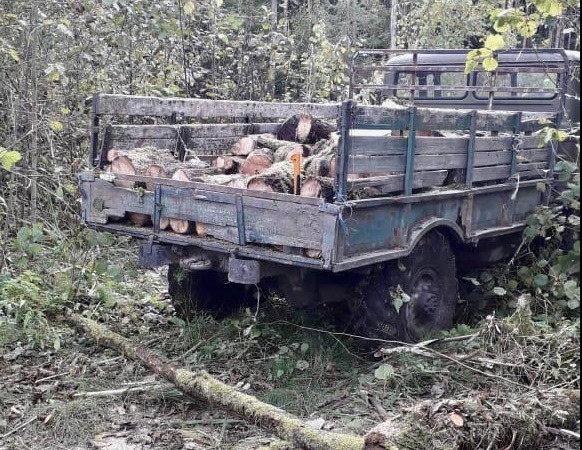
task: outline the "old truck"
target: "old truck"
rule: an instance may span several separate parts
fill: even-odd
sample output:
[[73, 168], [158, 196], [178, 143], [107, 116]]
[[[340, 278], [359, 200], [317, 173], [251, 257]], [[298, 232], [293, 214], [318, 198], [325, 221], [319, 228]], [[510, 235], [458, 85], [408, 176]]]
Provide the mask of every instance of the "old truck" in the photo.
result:
[[[338, 104], [278, 103], [94, 94], [92, 101], [90, 169], [80, 174], [83, 219], [88, 227], [141, 239], [140, 258], [149, 267], [168, 265], [169, 290], [178, 313], [187, 318], [197, 307], [218, 311], [247, 300], [252, 287], [267, 284], [281, 291], [291, 305], [303, 307], [342, 301], [350, 307], [355, 331], [370, 337], [417, 340], [437, 330], [451, 326], [458, 299], [457, 266], [470, 260], [493, 261], [506, 255], [533, 210], [549, 201], [557, 153], [554, 143], [544, 143], [535, 132], [551, 123], [558, 126], [580, 108], [573, 101], [574, 72], [579, 69], [579, 55], [557, 50], [505, 52], [499, 55], [500, 66], [493, 75], [478, 69], [468, 76], [464, 72], [465, 51], [406, 51], [369, 50], [356, 53], [351, 65], [351, 99]], [[337, 123], [339, 133], [333, 177], [334, 200], [281, 193], [262, 192], [195, 181], [179, 181], [160, 177], [112, 174], [106, 172], [108, 150], [149, 147], [171, 150], [185, 159], [190, 155], [209, 162], [245, 135], [278, 131], [282, 120], [299, 112]], [[206, 225], [204, 235], [174, 233], [159, 226], [168, 217]], [[137, 226], [124, 220], [129, 213], [152, 217], [150, 226]], [[359, 198], [349, 193], [372, 186], [377, 194], [372, 198]], [[404, 294], [407, 301], [399, 309], [393, 300]]]

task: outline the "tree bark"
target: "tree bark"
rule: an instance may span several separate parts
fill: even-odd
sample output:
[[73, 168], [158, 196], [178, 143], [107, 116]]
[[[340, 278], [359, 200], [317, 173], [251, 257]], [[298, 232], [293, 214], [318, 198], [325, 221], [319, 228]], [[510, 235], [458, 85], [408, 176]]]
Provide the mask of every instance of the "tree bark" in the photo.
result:
[[314, 118], [307, 114], [297, 114], [287, 119], [281, 126], [277, 134], [277, 139], [287, 141], [293, 141], [308, 144], [314, 144], [323, 139], [329, 139], [332, 133], [337, 131], [337, 127], [320, 119]]
[[277, 163], [260, 174], [250, 178], [247, 184], [247, 189], [256, 191], [269, 192], [292, 193], [293, 185], [292, 176], [293, 178], [293, 171], [292, 164], [287, 161]]
[[366, 450], [363, 438], [351, 435], [339, 434], [314, 429], [298, 418], [274, 406], [262, 402], [252, 396], [242, 393], [212, 377], [205, 371], [194, 372], [174, 366], [171, 361], [147, 348], [107, 329], [93, 320], [74, 314], [67, 317], [67, 321], [91, 336], [99, 344], [115, 350], [129, 358], [141, 362], [152, 371], [160, 375], [172, 383], [184, 393], [241, 418], [267, 431], [292, 444], [294, 448], [309, 450]]

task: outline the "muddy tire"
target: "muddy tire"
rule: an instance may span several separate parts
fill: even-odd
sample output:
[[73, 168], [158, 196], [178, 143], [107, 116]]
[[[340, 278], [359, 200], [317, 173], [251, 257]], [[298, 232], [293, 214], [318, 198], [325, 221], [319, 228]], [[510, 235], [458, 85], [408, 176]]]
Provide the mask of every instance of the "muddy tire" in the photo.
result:
[[[417, 342], [426, 338], [438, 331], [452, 326], [458, 299], [458, 284], [456, 273], [455, 257], [447, 238], [439, 232], [432, 231], [419, 242], [411, 255], [398, 261], [379, 266], [362, 284], [360, 299], [351, 305], [352, 315], [355, 319], [355, 332], [366, 337], [378, 339], [391, 339], [408, 342]], [[402, 303], [399, 309], [399, 291], [408, 294], [409, 301]], [[407, 297], [400, 295], [400, 300]]]
[[218, 272], [210, 271], [188, 272], [175, 265], [170, 265], [168, 269], [168, 291], [177, 316], [189, 322], [198, 312], [207, 312], [216, 317], [224, 317], [244, 305], [249, 304], [252, 296], [250, 289], [243, 285], [228, 282], [226, 275]]

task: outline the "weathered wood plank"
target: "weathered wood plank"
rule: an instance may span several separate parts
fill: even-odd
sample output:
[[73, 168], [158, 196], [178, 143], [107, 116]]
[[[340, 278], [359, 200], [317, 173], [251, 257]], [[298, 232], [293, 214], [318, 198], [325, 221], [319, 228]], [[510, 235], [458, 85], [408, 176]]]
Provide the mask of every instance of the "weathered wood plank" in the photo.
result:
[[482, 167], [474, 169], [474, 182], [496, 181], [501, 180], [506, 181], [511, 175], [511, 165], [503, 166]]
[[522, 163], [547, 162], [549, 161], [549, 149], [545, 148], [529, 150], [522, 150], [517, 152], [517, 159], [518, 163]]
[[417, 120], [416, 124], [418, 130], [468, 130], [470, 127], [470, 111], [453, 110], [430, 108], [419, 108], [417, 111]]
[[[379, 188], [382, 193], [391, 193], [404, 190], [404, 175], [388, 175], [384, 176], [370, 177], [348, 181], [348, 186], [350, 190], [371, 187]], [[448, 170], [437, 170], [439, 171], [415, 172], [413, 180], [413, 188], [416, 189], [422, 188], [442, 186], [448, 174]]]
[[[350, 156], [348, 163], [348, 171], [352, 174], [379, 173], [386, 172], [403, 172], [406, 158], [402, 155], [391, 155], [387, 156]], [[461, 169], [466, 167], [467, 161], [467, 154], [454, 154], [428, 155], [420, 154], [415, 157], [414, 171], [426, 171], [446, 169]], [[475, 167], [500, 165], [510, 163], [512, 155], [511, 151], [495, 151], [493, 152], [480, 152], [475, 155]]]
[[240, 118], [261, 119], [286, 118], [291, 115], [304, 112], [316, 117], [333, 119], [339, 117], [340, 104], [290, 103], [274, 103], [251, 101], [235, 101], [179, 98], [165, 98], [107, 94], [100, 94], [97, 98], [96, 113], [111, 115], [140, 115], [145, 116], [168, 117], [174, 114], [186, 117], [221, 118]]
[[191, 124], [169, 125], [111, 125], [111, 139], [116, 140], [155, 139], [177, 139], [179, 131], [183, 130], [188, 138], [210, 138], [234, 136], [241, 136], [249, 134], [275, 133], [280, 127], [280, 123], [259, 123], [255, 124]]
[[480, 152], [475, 155], [475, 167], [494, 166], [510, 164], [512, 159], [512, 151], [505, 151]]
[[[407, 143], [407, 137], [397, 136], [366, 136], [359, 135], [351, 137], [352, 145], [351, 151], [353, 155], [402, 155], [406, 153]], [[416, 136], [416, 154], [466, 154], [469, 141], [469, 136], [449, 137], [436, 137]], [[510, 136], [489, 136], [487, 137], [477, 137], [475, 143], [475, 152], [483, 152], [509, 150], [513, 148], [514, 138]], [[536, 136], [520, 136], [519, 141], [519, 148], [526, 150], [539, 148], [540, 138]]]
[[[458, 110], [427, 108], [417, 108], [417, 130], [469, 130], [471, 110]], [[369, 125], [378, 126], [383, 126], [388, 129], [406, 129], [408, 109], [402, 108], [394, 108], [374, 106], [358, 106], [355, 112], [355, 128], [364, 128]], [[518, 113], [480, 110], [477, 113], [477, 129], [483, 131], [512, 131], [516, 123]]]
[[355, 108], [354, 117], [354, 128], [364, 128], [367, 126], [380, 126], [387, 129], [406, 129], [408, 122], [408, 112], [406, 108], [390, 108], [378, 106], [359, 106]]
[[140, 148], [150, 147], [160, 149], [168, 149], [173, 151], [178, 148], [178, 139], [135, 139], [133, 140], [108, 140], [106, 148], [104, 148], [105, 151], [112, 150], [121, 150], [125, 151]]

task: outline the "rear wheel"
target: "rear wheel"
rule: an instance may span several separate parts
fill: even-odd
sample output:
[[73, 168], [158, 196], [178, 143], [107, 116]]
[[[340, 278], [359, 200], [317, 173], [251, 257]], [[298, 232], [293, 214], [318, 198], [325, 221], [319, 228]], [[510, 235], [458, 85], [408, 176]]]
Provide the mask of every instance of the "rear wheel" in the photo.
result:
[[363, 296], [352, 305], [352, 313], [356, 320], [355, 324], [356, 332], [367, 337], [382, 339], [396, 339], [401, 341], [412, 342], [422, 340], [435, 332], [452, 326], [458, 297], [458, 287], [455, 258], [447, 238], [441, 232], [433, 231], [428, 234], [419, 242], [411, 255], [396, 262], [381, 266], [364, 281], [361, 291]]
[[217, 317], [222, 317], [232, 312], [243, 305], [248, 304], [252, 296], [247, 286], [234, 283], [229, 283], [225, 274], [208, 270], [192, 272], [186, 271], [175, 265], [170, 265], [168, 271], [168, 291], [177, 315], [184, 320], [191, 320], [198, 312], [205, 311]]

